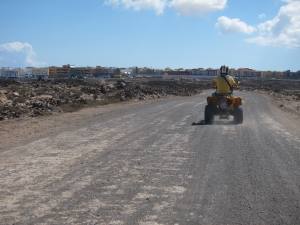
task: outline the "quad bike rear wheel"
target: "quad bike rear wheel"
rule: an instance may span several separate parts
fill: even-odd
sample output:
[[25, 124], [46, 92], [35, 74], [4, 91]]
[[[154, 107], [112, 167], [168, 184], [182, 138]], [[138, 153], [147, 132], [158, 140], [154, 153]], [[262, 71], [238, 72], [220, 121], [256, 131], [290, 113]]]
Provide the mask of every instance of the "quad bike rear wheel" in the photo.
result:
[[206, 105], [205, 110], [205, 124], [212, 124], [214, 119], [214, 107], [211, 105]]
[[235, 108], [233, 113], [234, 119], [234, 123], [237, 124], [242, 124], [243, 122], [243, 109], [239, 107]]

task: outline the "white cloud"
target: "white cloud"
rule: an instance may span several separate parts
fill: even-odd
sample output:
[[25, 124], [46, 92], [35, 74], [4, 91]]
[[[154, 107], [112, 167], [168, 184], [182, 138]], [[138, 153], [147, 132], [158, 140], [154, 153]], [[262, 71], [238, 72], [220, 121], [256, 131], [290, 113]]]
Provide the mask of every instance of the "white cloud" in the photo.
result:
[[170, 7], [174, 8], [174, 9], [182, 15], [200, 15], [215, 11], [223, 10], [226, 6], [227, 2], [227, 0], [172, 0], [170, 3]]
[[146, 9], [150, 9], [154, 10], [157, 14], [161, 14], [163, 13], [167, 3], [167, 0], [107, 0], [106, 3], [106, 4], [116, 6], [123, 6], [128, 9], [132, 9], [138, 11]]
[[223, 10], [226, 6], [228, 0], [106, 0], [105, 3], [109, 5], [118, 6], [122, 6], [128, 9], [138, 10], [136, 11], [148, 9], [153, 10], [158, 14], [162, 14], [166, 8], [170, 8], [175, 10], [177, 12], [182, 15], [200, 15], [214, 11]]
[[253, 43], [266, 46], [283, 46], [293, 48], [300, 47], [300, 0], [284, 0], [285, 4], [281, 7], [277, 15], [272, 19], [264, 22], [258, 25], [258, 31], [259, 31], [257, 36], [249, 39], [246, 41]]
[[256, 31], [256, 29], [252, 26], [251, 26], [246, 23], [242, 21], [238, 18], [230, 18], [223, 16], [221, 17], [219, 17], [217, 21], [216, 26], [221, 32], [226, 34], [229, 33], [241, 33], [250, 34]]
[[261, 19], [265, 19], [266, 18], [266, 14], [264, 13], [262, 13], [258, 15], [258, 18]]
[[12, 42], [1, 44], [0, 45], [0, 63], [4, 66], [38, 66], [42, 64], [36, 60], [36, 54], [31, 44], [30, 44], [26, 42], [21, 42], [15, 41], [17, 42]]

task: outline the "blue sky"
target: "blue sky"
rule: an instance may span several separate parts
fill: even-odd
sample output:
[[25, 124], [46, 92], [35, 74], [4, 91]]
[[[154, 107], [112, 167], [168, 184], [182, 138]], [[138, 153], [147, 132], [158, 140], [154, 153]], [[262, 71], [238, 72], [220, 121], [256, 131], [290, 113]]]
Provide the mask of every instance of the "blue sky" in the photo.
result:
[[218, 67], [223, 64], [233, 67], [246, 67], [264, 70], [300, 70], [300, 0], [157, 0], [103, 0], [0, 0], [0, 13], [0, 66], [34, 66], [71, 64], [79, 66], [93, 66], [97, 65], [125, 67], [134, 66], [144, 66], [160, 68], [170, 67], [174, 68], [211, 67]]

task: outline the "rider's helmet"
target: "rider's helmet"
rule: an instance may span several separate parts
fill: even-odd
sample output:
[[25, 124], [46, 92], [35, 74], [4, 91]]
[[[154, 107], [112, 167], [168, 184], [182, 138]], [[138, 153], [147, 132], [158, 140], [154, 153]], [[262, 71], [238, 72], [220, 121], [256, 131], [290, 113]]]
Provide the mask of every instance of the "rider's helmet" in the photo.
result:
[[225, 76], [229, 74], [229, 67], [228, 67], [224, 65], [222, 67], [221, 65], [220, 72], [221, 76]]

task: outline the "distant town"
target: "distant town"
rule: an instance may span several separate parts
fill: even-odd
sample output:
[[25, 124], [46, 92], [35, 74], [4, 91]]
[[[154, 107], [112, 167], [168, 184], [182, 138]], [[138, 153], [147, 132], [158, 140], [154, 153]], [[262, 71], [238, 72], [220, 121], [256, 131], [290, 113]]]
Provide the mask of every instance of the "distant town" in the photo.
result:
[[[209, 68], [205, 69], [206, 68], [182, 69], [184, 68], [174, 69], [169, 68], [161, 69], [156, 69], [144, 67], [117, 68], [113, 67], [103, 67], [99, 66], [93, 67], [75, 67], [68, 64], [60, 67], [54, 66], [38, 68], [34, 67], [16, 68], [2, 67], [0, 70], [0, 78], [5, 79], [40, 79], [63, 78], [114, 78], [137, 77], [155, 77], [178, 78], [186, 78], [191, 77], [195, 78], [208, 77], [213, 77], [218, 75], [219, 71], [218, 69]], [[300, 79], [300, 71], [294, 72], [288, 71], [259, 71], [247, 68], [241, 68], [237, 69], [230, 69], [230, 74], [239, 78], [257, 78], [296, 79]]]

